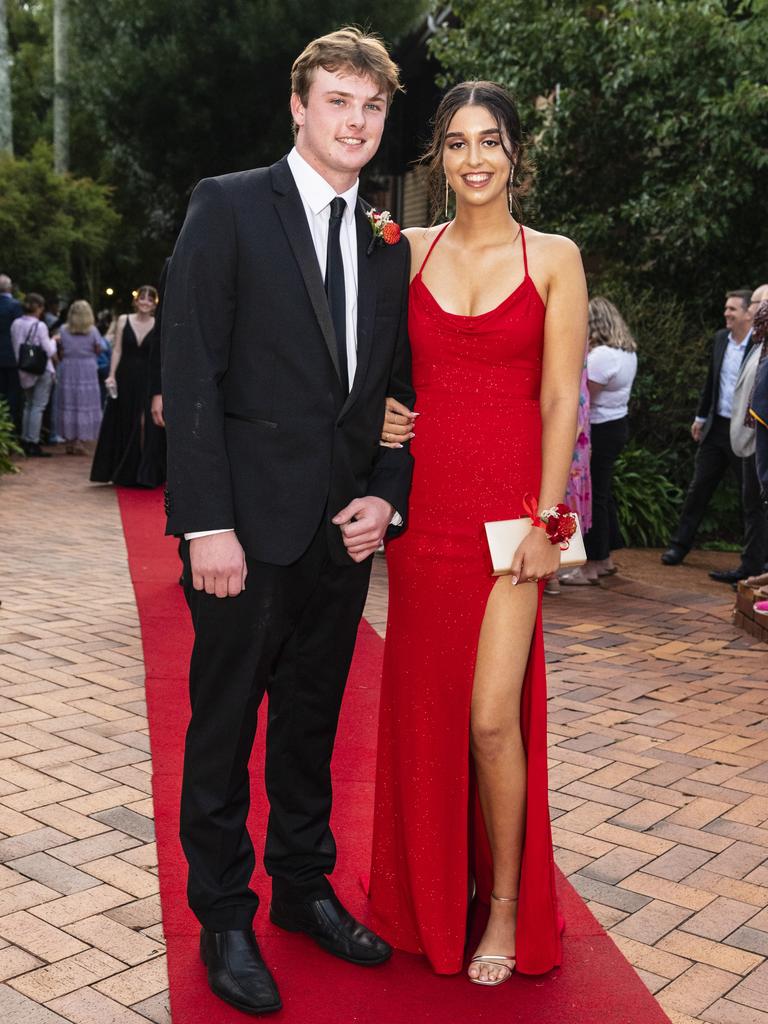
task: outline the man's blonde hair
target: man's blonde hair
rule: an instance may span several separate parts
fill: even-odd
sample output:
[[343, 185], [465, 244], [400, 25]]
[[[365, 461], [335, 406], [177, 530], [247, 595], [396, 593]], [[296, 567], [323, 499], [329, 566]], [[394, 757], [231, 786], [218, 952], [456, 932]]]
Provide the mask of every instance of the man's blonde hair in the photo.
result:
[[320, 66], [329, 72], [348, 71], [363, 77], [370, 77], [386, 96], [388, 107], [396, 92], [404, 90], [399, 78], [399, 69], [390, 56], [382, 40], [377, 36], [353, 26], [348, 26], [311, 41], [293, 64], [291, 72], [291, 91], [299, 97], [302, 105], [306, 106], [315, 70]]

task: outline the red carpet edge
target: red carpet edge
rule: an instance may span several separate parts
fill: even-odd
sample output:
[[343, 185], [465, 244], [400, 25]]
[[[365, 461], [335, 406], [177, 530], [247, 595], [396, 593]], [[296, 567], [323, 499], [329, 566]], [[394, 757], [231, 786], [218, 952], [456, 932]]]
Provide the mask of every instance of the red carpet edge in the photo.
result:
[[[263, 713], [252, 763], [253, 793], [251, 820], [258, 865], [253, 884], [264, 900], [254, 923], [262, 949], [280, 986], [284, 1009], [272, 1018], [289, 1024], [460, 1024], [470, 1021], [491, 1024], [620, 1024], [669, 1024], [669, 1020], [624, 957], [563, 876], [558, 874], [559, 893], [566, 924], [563, 967], [539, 978], [516, 976], [497, 990], [477, 988], [460, 975], [446, 978], [433, 975], [422, 958], [397, 952], [386, 966], [364, 969], [331, 958], [303, 936], [287, 935], [269, 924], [266, 911], [270, 887], [260, 862], [259, 838], [266, 813], [263, 785]], [[118, 497], [143, 638], [163, 925], [167, 942], [172, 1024], [224, 1024], [249, 1018], [211, 996], [197, 952], [198, 926], [185, 901], [186, 869], [178, 837], [178, 808], [184, 735], [188, 714], [186, 675], [192, 632], [179, 582], [179, 567], [175, 539], [163, 537], [164, 520], [161, 490], [147, 491], [119, 488]], [[366, 899], [358, 880], [369, 872], [378, 695], [383, 640], [363, 621], [347, 690], [334, 757], [334, 830], [340, 850], [333, 880], [336, 890], [352, 912], [366, 920]]]

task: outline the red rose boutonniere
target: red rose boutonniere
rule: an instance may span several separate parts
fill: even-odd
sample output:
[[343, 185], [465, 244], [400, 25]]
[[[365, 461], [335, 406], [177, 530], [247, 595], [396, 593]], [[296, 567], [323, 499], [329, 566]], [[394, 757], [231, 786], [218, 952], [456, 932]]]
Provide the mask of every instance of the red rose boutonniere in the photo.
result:
[[400, 226], [393, 220], [389, 211], [378, 211], [372, 208], [366, 214], [372, 230], [372, 237], [366, 253], [370, 255], [377, 244], [395, 245], [400, 240], [401, 234]]

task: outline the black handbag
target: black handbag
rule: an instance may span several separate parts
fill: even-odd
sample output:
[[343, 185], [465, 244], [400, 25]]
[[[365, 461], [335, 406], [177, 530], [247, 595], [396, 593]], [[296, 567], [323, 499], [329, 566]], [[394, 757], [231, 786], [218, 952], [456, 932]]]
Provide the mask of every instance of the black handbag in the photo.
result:
[[37, 333], [37, 323], [32, 326], [19, 350], [17, 364], [18, 370], [34, 376], [41, 376], [47, 367], [48, 355], [40, 344], [35, 344], [29, 341], [32, 335]]

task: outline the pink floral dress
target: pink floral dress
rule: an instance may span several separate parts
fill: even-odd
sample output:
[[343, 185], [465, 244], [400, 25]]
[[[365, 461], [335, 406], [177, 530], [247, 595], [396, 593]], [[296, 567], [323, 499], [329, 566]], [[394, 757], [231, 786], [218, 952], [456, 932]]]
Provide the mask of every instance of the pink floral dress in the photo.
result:
[[579, 516], [582, 534], [586, 533], [590, 528], [592, 520], [592, 498], [590, 468], [590, 404], [585, 361], [581, 379], [579, 405], [577, 422], [578, 433], [566, 490], [565, 501]]

